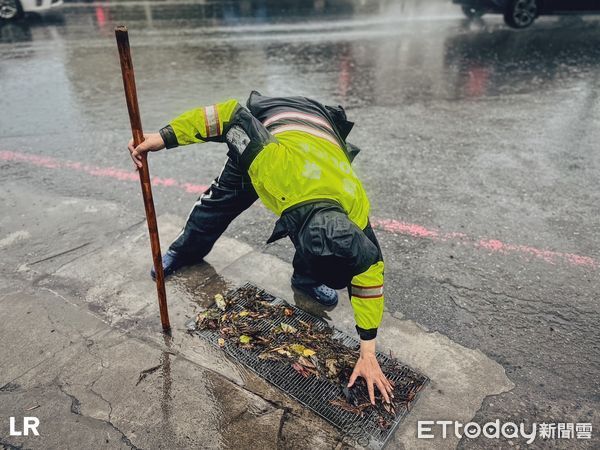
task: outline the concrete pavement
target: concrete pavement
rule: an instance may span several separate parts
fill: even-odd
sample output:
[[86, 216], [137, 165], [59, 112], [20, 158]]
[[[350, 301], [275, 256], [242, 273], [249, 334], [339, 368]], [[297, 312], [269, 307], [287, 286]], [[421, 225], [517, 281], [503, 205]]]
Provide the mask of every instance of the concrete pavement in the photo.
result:
[[[154, 284], [148, 276], [150, 256], [145, 224], [138, 213], [125, 211], [118, 204], [74, 197], [48, 195], [25, 183], [3, 183], [1, 198], [9, 213], [3, 218], [2, 305], [5, 324], [0, 331], [2, 370], [0, 382], [2, 444], [32, 448], [70, 447], [75, 448], [207, 448], [332, 448], [343, 441], [333, 428], [238, 365], [227, 360], [221, 352], [185, 332], [184, 324], [202, 306], [209, 305], [214, 294], [249, 280], [325, 318], [344, 331], [354, 334], [351, 308], [344, 294], [336, 309], [326, 312], [289, 288], [291, 265], [227, 236], [220, 240], [205, 264], [187, 269], [167, 283], [173, 337], [166, 339], [160, 332]], [[389, 448], [430, 448], [433, 442], [416, 440], [416, 421], [452, 418], [467, 422], [475, 415], [485, 397], [507, 391], [513, 387], [501, 366], [478, 351], [464, 348], [439, 333], [430, 333], [414, 322], [386, 312], [379, 339], [380, 346], [432, 379]], [[41, 419], [40, 437], [8, 437], [6, 417], [32, 414]], [[176, 235], [184, 218], [166, 215], [159, 218], [162, 241], [167, 243]], [[436, 441], [435, 448], [454, 448], [456, 438]]]

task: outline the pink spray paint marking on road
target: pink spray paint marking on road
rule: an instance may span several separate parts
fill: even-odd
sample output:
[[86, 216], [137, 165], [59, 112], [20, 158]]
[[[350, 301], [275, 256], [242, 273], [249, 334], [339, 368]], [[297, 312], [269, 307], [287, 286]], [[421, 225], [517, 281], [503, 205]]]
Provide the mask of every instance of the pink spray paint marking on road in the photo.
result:
[[[134, 171], [128, 171], [121, 169], [109, 167], [100, 167], [87, 165], [80, 162], [64, 161], [60, 161], [54, 158], [9, 151], [0, 151], [0, 160], [27, 163], [36, 166], [52, 169], [68, 169], [97, 177], [114, 179], [121, 181], [139, 182], [139, 175]], [[152, 177], [151, 182], [153, 186], [163, 186], [177, 188], [181, 189], [188, 193], [199, 194], [203, 193], [209, 186], [189, 183], [181, 183], [174, 179], [168, 178]]]
[[438, 239], [440, 235], [438, 231], [428, 229], [420, 225], [408, 223], [390, 219], [371, 219], [371, 223], [373, 227], [396, 234], [400, 234], [407, 235], [418, 238], [425, 238]]
[[[437, 242], [454, 242], [494, 254], [514, 254], [524, 257], [537, 259], [553, 265], [562, 262], [574, 266], [595, 269], [600, 268], [600, 262], [591, 257], [549, 250], [523, 245], [506, 243], [496, 239], [474, 238], [459, 232], [445, 232], [420, 225], [392, 219], [383, 219], [371, 218], [373, 228], [398, 235], [404, 235], [420, 239], [427, 239]], [[137, 173], [116, 168], [91, 166], [80, 162], [66, 161], [61, 161], [54, 158], [18, 152], [6, 151], [0, 151], [0, 161], [20, 162], [49, 169], [66, 169], [87, 174], [92, 176], [130, 182], [139, 182], [139, 177]], [[200, 194], [204, 192], [208, 186], [183, 182], [170, 178], [152, 177], [152, 185], [179, 189], [187, 193]]]
[[443, 242], [451, 241], [488, 251], [494, 254], [516, 254], [522, 256], [533, 257], [554, 265], [562, 261], [574, 266], [579, 266], [597, 269], [600, 265], [598, 261], [591, 257], [536, 248], [531, 246], [511, 244], [494, 239], [474, 239], [463, 233], [454, 232], [446, 233], [432, 229], [428, 229], [420, 225], [412, 224], [390, 219], [379, 219], [373, 218], [371, 221], [373, 228], [397, 234], [408, 235], [417, 238], [427, 238], [434, 241]]

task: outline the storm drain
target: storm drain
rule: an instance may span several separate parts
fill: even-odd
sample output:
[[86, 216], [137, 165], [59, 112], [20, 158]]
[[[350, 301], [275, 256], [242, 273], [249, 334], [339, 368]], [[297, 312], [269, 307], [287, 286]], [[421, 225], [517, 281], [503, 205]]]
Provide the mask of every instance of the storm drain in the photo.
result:
[[[359, 414], [343, 409], [330, 402], [348, 395], [339, 385], [324, 377], [303, 376], [285, 362], [259, 359], [262, 350], [241, 348], [231, 343], [223, 343], [219, 329], [213, 330], [199, 330], [192, 331], [215, 346], [220, 348], [235, 361], [240, 362], [258, 375], [271, 383], [341, 430], [346, 444], [375, 449], [382, 449], [393, 434], [416, 400], [418, 393], [428, 381], [426, 377], [382, 353], [377, 352], [377, 357], [384, 373], [396, 386], [395, 394], [404, 393], [408, 401], [396, 409], [394, 418], [383, 430], [376, 412], [372, 410]], [[340, 331], [330, 327], [324, 320], [295, 307], [282, 300], [251, 284], [251, 282], [229, 293], [225, 297], [234, 303], [227, 312], [231, 314], [243, 311], [247, 301], [248, 291], [260, 296], [261, 300], [273, 305], [282, 305], [293, 310], [291, 317], [286, 317], [285, 323], [298, 327], [301, 322], [308, 323], [316, 330], [333, 329], [332, 337], [350, 349], [356, 349], [360, 346], [357, 340]], [[282, 321], [262, 320], [260, 330], [266, 335], [274, 328], [280, 325]]]

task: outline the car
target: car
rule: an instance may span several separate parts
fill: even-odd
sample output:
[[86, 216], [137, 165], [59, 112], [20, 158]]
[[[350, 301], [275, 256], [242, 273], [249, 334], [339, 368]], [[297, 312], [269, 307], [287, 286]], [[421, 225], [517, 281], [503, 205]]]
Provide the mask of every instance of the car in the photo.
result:
[[514, 28], [524, 28], [530, 26], [539, 15], [560, 14], [575, 14], [600, 13], [600, 0], [452, 0], [454, 4], [460, 4], [464, 13], [468, 18], [478, 18], [487, 13], [498, 13], [503, 14], [505, 23]]
[[20, 18], [25, 13], [33, 12], [35, 13], [44, 12], [56, 7], [62, 6], [64, 0], [0, 0], [0, 20], [14, 20]]

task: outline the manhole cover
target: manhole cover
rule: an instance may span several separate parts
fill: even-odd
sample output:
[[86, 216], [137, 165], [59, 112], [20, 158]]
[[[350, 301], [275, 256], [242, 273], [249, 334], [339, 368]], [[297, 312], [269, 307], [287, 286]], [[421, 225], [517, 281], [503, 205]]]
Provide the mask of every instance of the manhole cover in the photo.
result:
[[[359, 411], [348, 408], [340, 407], [340, 402], [348, 406], [352, 400], [339, 383], [324, 376], [316, 376], [293, 367], [288, 360], [272, 360], [264, 358], [265, 346], [255, 347], [240, 345], [237, 340], [225, 340], [221, 330], [223, 321], [216, 318], [214, 329], [197, 329], [192, 331], [215, 346], [220, 348], [234, 360], [240, 362], [260, 376], [280, 389], [341, 430], [347, 444], [375, 449], [383, 448], [415, 401], [419, 392], [429, 380], [422, 375], [392, 358], [378, 352], [377, 357], [384, 373], [396, 386], [394, 391], [396, 399], [403, 398], [403, 402], [397, 403], [393, 413], [382, 413], [381, 409], [368, 407]], [[228, 306], [225, 312], [228, 317], [242, 312], [243, 318], [248, 319], [248, 305], [258, 300], [266, 305], [285, 308], [285, 313], [268, 316], [257, 314], [252, 324], [253, 334], [252, 339], [258, 341], [263, 337], [277, 340], [278, 348], [287, 348], [285, 340], [293, 339], [293, 335], [280, 332], [282, 323], [297, 329], [308, 326], [317, 333], [326, 332], [337, 344], [356, 351], [359, 346], [359, 341], [330, 326], [322, 319], [297, 308], [249, 283], [247, 284], [227, 294], [226, 298]], [[222, 312], [214, 307], [211, 310], [212, 317], [221, 317]]]

